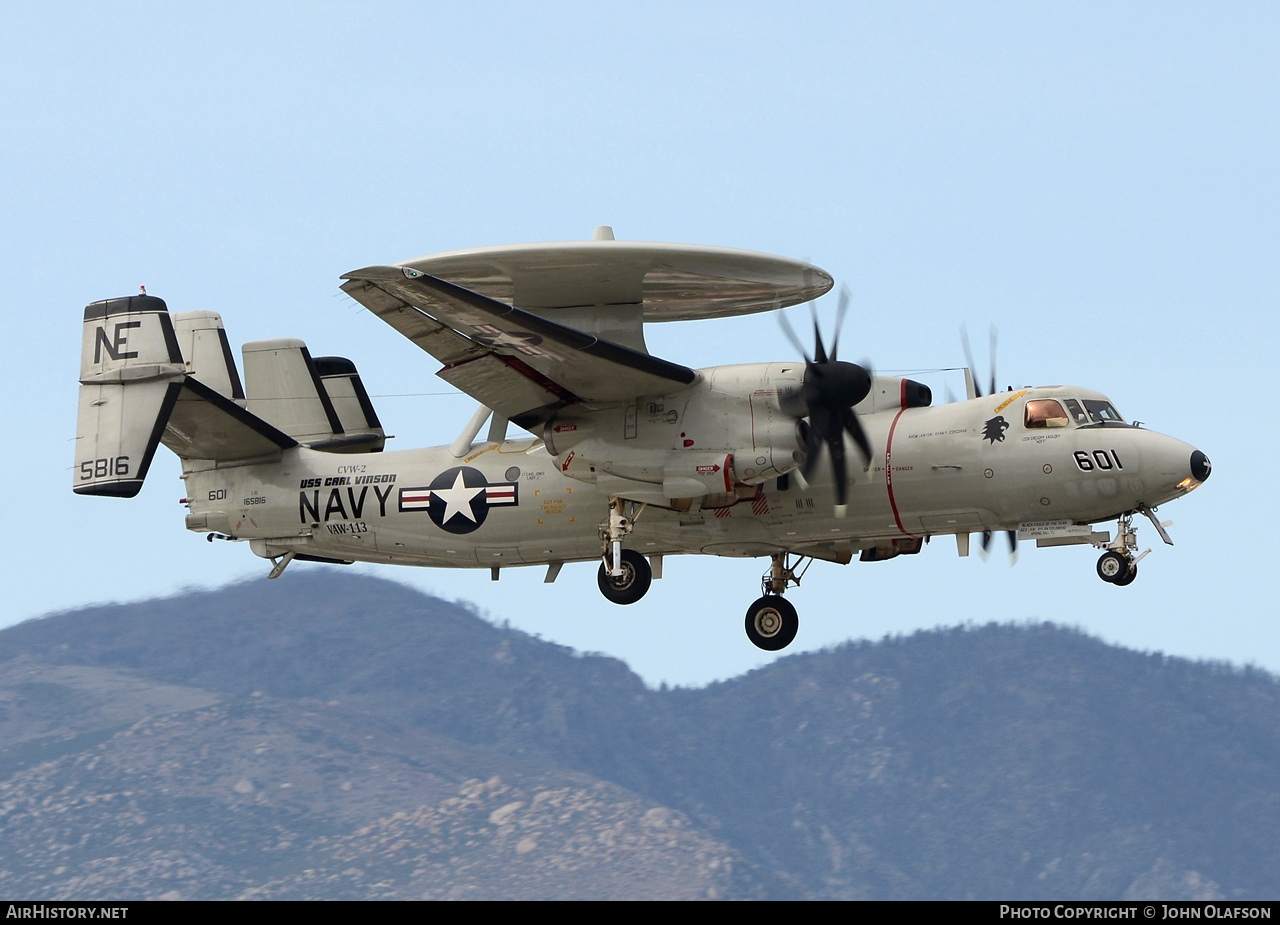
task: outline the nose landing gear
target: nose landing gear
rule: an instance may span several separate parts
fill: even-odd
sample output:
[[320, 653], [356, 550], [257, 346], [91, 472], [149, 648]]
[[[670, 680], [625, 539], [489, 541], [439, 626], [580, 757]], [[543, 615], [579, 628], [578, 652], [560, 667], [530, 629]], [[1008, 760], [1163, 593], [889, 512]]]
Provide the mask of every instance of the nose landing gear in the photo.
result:
[[1136, 578], [1137, 570], [1136, 561], [1119, 552], [1109, 550], [1100, 557], [1097, 566], [1097, 573], [1102, 580], [1121, 586], [1129, 585]]
[[[1116, 538], [1105, 545], [1106, 550], [1099, 559], [1097, 565], [1097, 573], [1102, 580], [1118, 586], [1127, 586], [1136, 579], [1138, 562], [1151, 552], [1150, 548], [1137, 555], [1133, 552], [1137, 549], [1136, 531], [1132, 523], [1132, 512], [1121, 514], [1118, 520]], [[1164, 539], [1171, 544], [1164, 527], [1149, 510], [1142, 506], [1141, 511], [1152, 520]]]

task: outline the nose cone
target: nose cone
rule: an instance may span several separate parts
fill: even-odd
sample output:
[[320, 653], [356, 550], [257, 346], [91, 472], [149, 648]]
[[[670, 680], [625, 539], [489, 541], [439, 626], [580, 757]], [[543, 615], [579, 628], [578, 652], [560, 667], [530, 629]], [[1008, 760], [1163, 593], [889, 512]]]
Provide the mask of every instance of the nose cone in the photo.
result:
[[1211, 468], [1208, 457], [1192, 445], [1172, 437], [1150, 431], [1134, 430], [1133, 435], [1141, 440], [1142, 487], [1138, 489], [1143, 496], [1140, 501], [1151, 506], [1180, 497], [1194, 490], [1208, 478]]
[[1194, 450], [1191, 455], [1190, 460], [1190, 466], [1191, 472], [1196, 481], [1203, 482], [1208, 478], [1211, 472], [1211, 464], [1208, 458], [1202, 451]]

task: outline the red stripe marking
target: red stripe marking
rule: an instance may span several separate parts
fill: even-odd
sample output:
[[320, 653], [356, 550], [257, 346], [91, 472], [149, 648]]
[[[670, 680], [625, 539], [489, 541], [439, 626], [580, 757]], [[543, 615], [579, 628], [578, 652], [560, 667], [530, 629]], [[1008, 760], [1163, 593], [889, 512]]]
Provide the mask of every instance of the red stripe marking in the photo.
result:
[[725, 459], [723, 470], [725, 486], [726, 493], [733, 491], [731, 472], [731, 468], [733, 461], [733, 454], [728, 454]]
[[904, 535], [911, 536], [905, 529], [901, 521], [893, 490], [891, 457], [893, 437], [899, 419], [906, 409], [906, 380], [904, 379], [901, 384], [900, 409], [895, 416], [890, 428], [886, 443], [885, 460], [886, 484], [888, 497], [897, 527]]

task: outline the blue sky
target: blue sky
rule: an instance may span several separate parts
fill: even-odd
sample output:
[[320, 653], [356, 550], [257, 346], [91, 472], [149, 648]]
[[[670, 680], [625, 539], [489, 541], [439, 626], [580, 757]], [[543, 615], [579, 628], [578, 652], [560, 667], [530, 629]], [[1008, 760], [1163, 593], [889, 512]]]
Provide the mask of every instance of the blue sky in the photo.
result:
[[[398, 448], [451, 442], [474, 407], [465, 396], [406, 394], [445, 391], [432, 361], [338, 291], [339, 274], [357, 267], [473, 245], [587, 238], [596, 224], [612, 224], [619, 238], [727, 245], [810, 259], [850, 286], [854, 300], [841, 345], [886, 371], [961, 366], [957, 327], [967, 321], [983, 356], [987, 323], [999, 325], [1001, 383], [1074, 383], [1106, 391], [1125, 415], [1200, 446], [1215, 464], [1205, 488], [1165, 510], [1177, 546], [1156, 548], [1129, 589], [1101, 583], [1089, 548], [1023, 549], [1018, 564], [957, 558], [949, 540], [886, 564], [816, 565], [792, 598], [802, 614], [798, 649], [958, 622], [1053, 620], [1138, 648], [1280, 668], [1280, 636], [1269, 579], [1278, 416], [1272, 399], [1280, 298], [1280, 8], [1272, 4], [453, 4], [62, 4], [8, 5], [0, 16], [0, 206], [9, 347], [5, 369], [6, 590], [0, 624], [97, 601], [137, 599], [266, 575], [266, 565], [240, 544], [208, 544], [183, 529], [178, 461], [163, 450], [136, 500], [77, 498], [69, 491], [81, 311], [86, 302], [148, 288], [176, 310], [219, 310], [233, 342], [288, 335], [356, 361]], [[618, 609], [599, 598], [592, 565], [569, 566], [551, 587], [538, 569], [507, 571], [496, 585], [486, 573], [367, 568], [576, 648], [621, 656], [651, 683], [705, 683], [764, 663], [740, 628], [764, 562], [681, 557], [639, 605]], [[647, 342], [656, 354], [690, 366], [792, 358], [773, 317], [651, 326]]]

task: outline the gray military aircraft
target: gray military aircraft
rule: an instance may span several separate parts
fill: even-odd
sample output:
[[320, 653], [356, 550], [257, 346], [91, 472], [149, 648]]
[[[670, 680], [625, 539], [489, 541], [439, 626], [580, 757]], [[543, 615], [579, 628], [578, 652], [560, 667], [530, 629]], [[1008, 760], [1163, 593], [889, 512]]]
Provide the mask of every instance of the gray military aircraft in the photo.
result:
[[[481, 404], [453, 445], [393, 452], [354, 364], [345, 358], [313, 357], [300, 339], [274, 339], [243, 345], [243, 386], [219, 314], [204, 311], [170, 314], [161, 299], [141, 294], [91, 303], [84, 314], [74, 488], [80, 494], [134, 497], [161, 442], [181, 458], [187, 492], [186, 527], [215, 539], [246, 541], [278, 577], [293, 560], [481, 568], [545, 565], [551, 583], [565, 562], [599, 560], [598, 585], [608, 601], [628, 605], [643, 597], [670, 554], [769, 557], [760, 597], [747, 609], [745, 631], [756, 647], [778, 651], [795, 639], [798, 615], [783, 595], [814, 561], [878, 561], [919, 552], [930, 537], [952, 534], [963, 557], [977, 532], [984, 548], [997, 530], [1042, 546], [1089, 544], [1103, 550], [1096, 572], [1116, 586], [1133, 582], [1139, 559], [1133, 517], [1144, 514], [1166, 544], [1172, 542], [1155, 508], [1198, 487], [1211, 473], [1206, 454], [1181, 441], [1125, 422], [1105, 395], [1083, 387], [1049, 386], [984, 394], [966, 369], [967, 399], [934, 406], [928, 386], [840, 360], [815, 328], [812, 352], [797, 360], [691, 369], [648, 354], [643, 323], [732, 316], [799, 305], [831, 290], [831, 276], [802, 261], [723, 248], [616, 241], [604, 226], [591, 241], [476, 248], [346, 273], [341, 289], [444, 365], [437, 375]], [[1115, 519], [1115, 536], [1092, 525]], [[508, 438], [509, 422], [531, 436]]]

